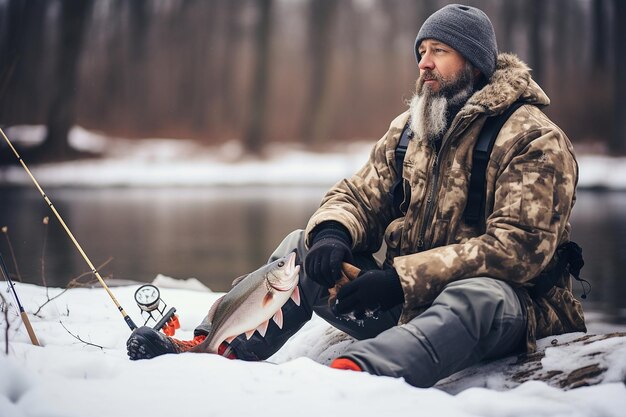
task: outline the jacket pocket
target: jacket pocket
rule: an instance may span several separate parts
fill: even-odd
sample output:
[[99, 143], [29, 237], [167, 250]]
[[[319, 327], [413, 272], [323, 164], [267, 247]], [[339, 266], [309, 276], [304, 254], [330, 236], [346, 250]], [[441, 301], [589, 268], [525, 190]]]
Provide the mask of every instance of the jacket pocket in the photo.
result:
[[569, 290], [556, 286], [549, 290], [545, 297], [537, 300], [537, 339], [551, 335], [555, 335], [564, 333], [586, 331], [583, 311], [580, 303]]

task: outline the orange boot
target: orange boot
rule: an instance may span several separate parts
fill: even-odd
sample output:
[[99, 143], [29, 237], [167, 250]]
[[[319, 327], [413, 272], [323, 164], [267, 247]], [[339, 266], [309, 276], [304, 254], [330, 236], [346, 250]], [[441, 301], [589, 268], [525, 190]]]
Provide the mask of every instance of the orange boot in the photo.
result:
[[361, 367], [356, 363], [350, 359], [342, 357], [341, 357], [334, 359], [330, 366], [331, 368], [344, 370], [361, 371], [362, 371]]

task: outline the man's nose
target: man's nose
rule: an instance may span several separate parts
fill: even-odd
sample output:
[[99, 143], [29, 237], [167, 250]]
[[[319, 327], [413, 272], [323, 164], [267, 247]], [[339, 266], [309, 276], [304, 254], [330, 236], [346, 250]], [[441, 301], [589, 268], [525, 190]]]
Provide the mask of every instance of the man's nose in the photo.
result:
[[420, 70], [424, 70], [428, 69], [430, 70], [434, 69], [434, 61], [433, 61], [430, 53], [429, 52], [425, 52], [421, 57], [419, 62], [418, 67]]

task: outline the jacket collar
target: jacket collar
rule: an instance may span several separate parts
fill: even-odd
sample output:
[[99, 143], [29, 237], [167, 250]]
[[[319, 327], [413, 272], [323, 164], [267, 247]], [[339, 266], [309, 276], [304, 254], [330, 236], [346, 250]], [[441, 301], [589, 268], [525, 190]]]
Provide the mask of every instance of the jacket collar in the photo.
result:
[[550, 100], [546, 94], [532, 78], [530, 68], [520, 59], [516, 55], [508, 53], [500, 53], [498, 57], [495, 71], [488, 84], [472, 95], [459, 113], [464, 115], [470, 113], [484, 113], [490, 116], [501, 113], [514, 102], [519, 99], [527, 103], [542, 106], [549, 106]]

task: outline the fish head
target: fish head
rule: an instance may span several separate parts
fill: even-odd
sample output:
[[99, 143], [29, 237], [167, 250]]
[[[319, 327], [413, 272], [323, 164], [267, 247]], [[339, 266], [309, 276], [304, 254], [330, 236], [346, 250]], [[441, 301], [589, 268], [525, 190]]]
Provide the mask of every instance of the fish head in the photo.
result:
[[293, 252], [273, 262], [269, 265], [269, 269], [266, 275], [267, 283], [272, 289], [283, 292], [292, 290], [297, 284], [299, 279], [300, 265], [296, 265], [296, 252]]

